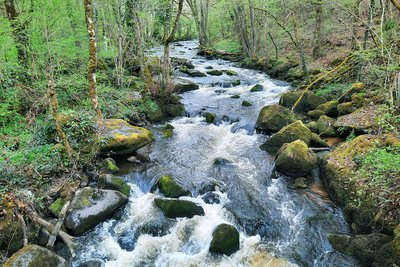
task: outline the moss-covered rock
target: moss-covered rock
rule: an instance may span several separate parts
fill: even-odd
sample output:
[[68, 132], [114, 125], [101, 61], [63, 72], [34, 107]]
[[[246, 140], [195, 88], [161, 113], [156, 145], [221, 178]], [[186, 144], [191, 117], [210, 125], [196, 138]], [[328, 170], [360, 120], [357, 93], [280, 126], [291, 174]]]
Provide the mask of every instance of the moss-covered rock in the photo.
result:
[[191, 196], [191, 192], [189, 190], [185, 189], [177, 183], [176, 182], [170, 175], [164, 175], [162, 176], [161, 176], [157, 184], [158, 187], [161, 193], [162, 193], [167, 197], [173, 198], [177, 198], [181, 196]]
[[333, 234], [328, 237], [334, 249], [346, 255], [350, 256], [354, 258], [358, 261], [361, 266], [391, 266], [389, 265], [377, 265], [376, 258], [378, 258], [378, 251], [385, 245], [392, 241], [392, 237], [383, 234], [377, 233], [372, 233], [374, 234], [350, 236], [346, 235], [339, 235]]
[[334, 117], [338, 116], [338, 112], [337, 108], [338, 104], [338, 101], [334, 100], [327, 102], [318, 106], [316, 109], [319, 110], [323, 111], [327, 116]]
[[169, 103], [163, 105], [162, 108], [169, 116], [174, 117], [182, 116], [184, 113], [185, 112], [184, 105], [180, 103]]
[[192, 82], [188, 80], [184, 79], [177, 79], [173, 82], [175, 82], [174, 92], [181, 93], [188, 92], [186, 91], [191, 91], [199, 89], [199, 85]]
[[176, 128], [174, 127], [170, 124], [166, 124], [163, 128], [162, 133], [163, 133], [163, 137], [167, 138], [171, 138], [172, 137], [174, 133], [173, 130]]
[[306, 175], [310, 173], [312, 169], [316, 168], [317, 162], [317, 157], [314, 152], [310, 150], [305, 142], [300, 140], [298, 140], [288, 144], [284, 144], [277, 153], [275, 164], [275, 170], [287, 176], [294, 177], [300, 177]]
[[243, 108], [244, 107], [248, 107], [252, 106], [252, 103], [248, 101], [244, 100], [242, 103]]
[[333, 119], [324, 115], [323, 115], [317, 120], [319, 121], [313, 121], [305, 125], [313, 132], [319, 135], [319, 136], [328, 137], [333, 137], [337, 136], [337, 133], [335, 127], [334, 127], [336, 120]]
[[235, 86], [239, 86], [241, 84], [241, 80], [239, 79], [236, 80], [231, 83], [233, 87]]
[[383, 115], [383, 110], [381, 106], [370, 105], [366, 107], [361, 108], [350, 114], [339, 117], [334, 125], [337, 128], [341, 128], [348, 131], [354, 130], [356, 132], [360, 132], [367, 133], [371, 131], [376, 131], [379, 127], [377, 119]]
[[197, 70], [193, 70], [187, 69], [188, 70], [183, 73], [185, 73], [192, 77], [205, 77], [208, 76], [204, 73]]
[[127, 197], [118, 191], [89, 188], [84, 188], [77, 191], [66, 214], [65, 223], [66, 228], [74, 235], [80, 235], [96, 226], [110, 217], [114, 212], [117, 209], [123, 205], [128, 201]]
[[227, 224], [219, 224], [214, 230], [212, 234], [212, 239], [209, 250], [210, 252], [224, 254], [229, 256], [239, 250], [240, 246], [239, 232], [234, 226]]
[[61, 211], [65, 204], [65, 200], [64, 202], [63, 198], [57, 198], [48, 208], [49, 211], [56, 217], [58, 217]]
[[271, 136], [260, 148], [269, 152], [270, 153], [275, 153], [281, 148], [283, 144], [292, 142], [298, 140], [302, 140], [308, 145], [310, 145], [312, 136], [312, 132], [304, 125], [302, 121], [299, 120], [283, 128], [277, 133]]
[[17, 208], [11, 197], [8, 195], [1, 195], [0, 201], [0, 205], [3, 214], [0, 219], [0, 249], [7, 251], [11, 254], [19, 250], [23, 245], [23, 230], [22, 226], [19, 221], [14, 215], [14, 210]]
[[316, 147], [329, 147], [329, 144], [323, 140], [322, 140], [320, 136], [315, 133], [312, 133], [310, 143], [311, 146]]
[[303, 189], [307, 188], [307, 182], [305, 177], [300, 177], [296, 179], [295, 179], [290, 186], [291, 188], [296, 189]]
[[112, 158], [105, 158], [107, 159], [102, 160], [100, 164], [99, 163], [99, 168], [103, 171], [108, 172], [115, 173], [119, 171], [119, 168], [116, 163], [114, 159]]
[[68, 266], [66, 260], [62, 258], [53, 252], [45, 248], [35, 245], [28, 245], [23, 248], [14, 254], [4, 263], [3, 267], [41, 267], [45, 266], [58, 267], [64, 267]]
[[151, 131], [141, 127], [133, 126], [129, 124], [125, 121], [120, 119], [106, 119], [98, 121], [99, 136], [100, 142], [100, 148], [101, 152], [108, 152], [112, 151], [118, 154], [125, 154], [130, 153], [152, 142], [154, 138]]
[[196, 215], [202, 216], [204, 215], [204, 211], [202, 207], [198, 205], [193, 202], [185, 200], [171, 199], [167, 199], [155, 198], [154, 201], [155, 205], [160, 209], [167, 218], [171, 218], [174, 219], [180, 217], [184, 217], [191, 218], [195, 216]]
[[208, 123], [212, 123], [214, 122], [216, 118], [216, 114], [214, 113], [206, 112], [205, 115], [207, 124]]
[[166, 117], [161, 108], [156, 102], [152, 101], [147, 101], [143, 103], [143, 110], [147, 120], [151, 122], [159, 122], [163, 121]]
[[346, 103], [338, 104], [337, 109], [340, 116], [349, 114], [357, 110], [357, 109], [353, 103], [351, 102], [344, 102]]
[[214, 70], [216, 69], [208, 71], [206, 73], [212, 76], [219, 76], [223, 75], [223, 72], [220, 70]]
[[[297, 105], [294, 111], [298, 113], [304, 113], [309, 111], [314, 110], [320, 105], [328, 101], [324, 98], [319, 96], [317, 96], [311, 92], [305, 92], [301, 100]], [[282, 95], [279, 101], [280, 105], [291, 109], [296, 102], [303, 93], [303, 91], [288, 91]]]
[[231, 76], [237, 76], [238, 74], [238, 73], [232, 70], [222, 70], [226, 75]]
[[261, 84], [257, 84], [253, 86], [250, 90], [250, 92], [260, 92], [264, 90], [264, 88]]
[[300, 117], [292, 112], [292, 111], [282, 106], [278, 105], [269, 105], [271, 106], [266, 106], [262, 108], [259, 114], [255, 127], [256, 129], [261, 130], [268, 132], [276, 132], [280, 130], [284, 127], [300, 119]]
[[324, 115], [326, 114], [322, 111], [320, 110], [312, 110], [308, 112], [307, 115], [312, 119], [318, 119], [323, 115]]
[[102, 189], [109, 189], [118, 191], [128, 197], [130, 196], [130, 188], [128, 184], [121, 178], [113, 175], [107, 174], [102, 174], [99, 176], [98, 183], [98, 187]]
[[400, 224], [399, 224], [394, 231], [394, 240], [384, 245], [379, 249], [375, 255], [374, 261], [373, 263], [373, 267], [390, 266], [400, 266]]
[[348, 222], [356, 233], [367, 233], [371, 231], [373, 227], [382, 228], [389, 232], [399, 223], [391, 214], [397, 211], [384, 212], [377, 200], [377, 197], [383, 188], [378, 183], [374, 183], [371, 179], [364, 175], [362, 180], [358, 175], [359, 163], [359, 159], [365, 157], [365, 155], [376, 147], [400, 146], [400, 139], [393, 135], [361, 135], [349, 142], [343, 144], [330, 153], [321, 158], [320, 164], [321, 170], [321, 175], [329, 191], [332, 198], [338, 205], [342, 207]]
[[240, 95], [236, 94], [230, 97], [233, 99], [239, 99], [240, 97]]

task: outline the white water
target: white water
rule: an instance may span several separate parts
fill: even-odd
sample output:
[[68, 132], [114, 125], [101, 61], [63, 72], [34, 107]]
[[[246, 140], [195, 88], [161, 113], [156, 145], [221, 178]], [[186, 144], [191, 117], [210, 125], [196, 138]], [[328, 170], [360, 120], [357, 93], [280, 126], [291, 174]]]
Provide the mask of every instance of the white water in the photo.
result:
[[[235, 67], [232, 63], [220, 60], [209, 60], [196, 56], [196, 42], [181, 42], [182, 46], [174, 46], [171, 55], [191, 59], [199, 71], [206, 71], [207, 65], [217, 69], [230, 69], [239, 73], [238, 77], [227, 76], [196, 78], [184, 77], [201, 85], [200, 89], [181, 95], [188, 117], [177, 118], [169, 122], [175, 127], [173, 138], [167, 139], [158, 134], [156, 142], [151, 146], [150, 162], [124, 176], [131, 186], [131, 196], [128, 204], [120, 215], [100, 225], [78, 240], [81, 245], [72, 265], [77, 266], [91, 259], [98, 259], [106, 266], [284, 266], [356, 266], [350, 259], [334, 251], [327, 240], [328, 232], [348, 233], [348, 229], [340, 210], [333, 206], [328, 199], [309, 190], [291, 190], [284, 177], [274, 180], [270, 179], [273, 166], [273, 158], [258, 148], [267, 138], [254, 133], [254, 125], [260, 109], [264, 106], [278, 101], [280, 94], [289, 89], [287, 84], [272, 80], [264, 73]], [[166, 219], [153, 203], [153, 198], [161, 194], [157, 192], [150, 194], [150, 189], [162, 174], [171, 174], [180, 183], [192, 191], [194, 198], [184, 197], [201, 205], [206, 215], [172, 220]], [[212, 255], [208, 251], [213, 229], [222, 222], [235, 225], [240, 230], [240, 250], [229, 257]], [[199, 193], [203, 186], [216, 183], [215, 193], [220, 196], [220, 204], [206, 204]], [[229, 89], [211, 85], [240, 78], [242, 85]], [[204, 123], [203, 111], [217, 113], [218, 125]], [[257, 83], [264, 85], [264, 91], [250, 94], [250, 88]], [[227, 164], [214, 165], [215, 159], [225, 159]], [[254, 106], [241, 107], [242, 100], [250, 101]], [[238, 93], [241, 99], [229, 98]], [[162, 125], [154, 130], [158, 132]], [[155, 49], [155, 54], [161, 53]]]

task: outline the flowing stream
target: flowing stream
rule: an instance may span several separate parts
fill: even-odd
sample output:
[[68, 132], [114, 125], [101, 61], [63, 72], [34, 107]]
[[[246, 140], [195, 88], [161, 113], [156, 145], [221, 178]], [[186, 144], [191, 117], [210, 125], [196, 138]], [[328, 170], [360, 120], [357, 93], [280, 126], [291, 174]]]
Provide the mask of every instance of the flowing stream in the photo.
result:
[[[100, 262], [106, 266], [292, 266], [357, 266], [351, 259], [333, 250], [327, 238], [329, 233], [350, 233], [341, 211], [332, 204], [322, 186], [317, 171], [313, 173], [308, 189], [292, 189], [288, 178], [270, 179], [274, 163], [273, 157], [258, 148], [268, 137], [254, 133], [254, 125], [260, 110], [263, 106], [277, 102], [281, 94], [290, 88], [287, 83], [270, 79], [265, 73], [236, 67], [233, 63], [222, 60], [208, 60], [196, 55], [197, 41], [173, 43], [171, 56], [192, 60], [198, 71], [205, 72], [211, 67], [218, 70], [228, 69], [237, 72], [239, 76], [210, 76], [198, 78], [183, 77], [200, 85], [200, 89], [182, 94], [187, 116], [176, 118], [169, 123], [175, 127], [173, 138], [163, 138], [161, 131], [163, 124], [153, 128], [157, 140], [147, 148], [149, 161], [141, 164], [121, 162], [121, 167], [125, 169], [124, 177], [131, 187], [130, 201], [123, 210], [82, 237], [78, 238], [79, 248], [73, 266], [90, 266], [80, 264], [93, 260]], [[190, 189], [194, 197], [182, 197], [199, 204], [204, 208], [205, 216], [196, 216], [192, 218], [166, 219], [153, 202], [153, 198], [162, 195], [158, 192], [151, 193], [151, 188], [162, 174], [170, 174], [181, 184]], [[234, 224], [240, 232], [240, 250], [229, 257], [209, 254], [208, 250], [214, 228], [221, 223]], [[207, 124], [204, 117], [205, 111], [217, 114], [217, 124]], [[211, 196], [219, 199], [219, 203], [207, 204], [204, 199], [207, 189], [215, 192]], [[264, 91], [251, 93], [249, 88], [258, 83], [264, 86]], [[227, 87], [229, 83], [241, 79], [241, 86]], [[244, 99], [252, 103], [250, 107], [241, 106]], [[152, 51], [156, 56], [162, 53], [158, 47]], [[230, 98], [238, 93], [240, 99]]]

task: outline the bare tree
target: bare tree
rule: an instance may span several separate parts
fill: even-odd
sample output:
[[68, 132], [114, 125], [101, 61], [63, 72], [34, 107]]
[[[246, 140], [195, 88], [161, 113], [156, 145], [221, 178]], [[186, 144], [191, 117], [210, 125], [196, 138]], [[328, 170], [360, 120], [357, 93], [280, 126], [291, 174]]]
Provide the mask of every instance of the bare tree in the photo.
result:
[[210, 0], [186, 0], [191, 10], [193, 18], [194, 18], [195, 24], [199, 37], [200, 46], [205, 46], [207, 45], [209, 41], [208, 36], [208, 16], [209, 10]]
[[319, 0], [318, 1], [314, 3], [315, 11], [315, 15], [314, 34], [314, 41], [312, 55], [314, 59], [318, 59], [320, 57], [321, 49], [321, 34], [322, 14], [322, 2], [323, 1]]

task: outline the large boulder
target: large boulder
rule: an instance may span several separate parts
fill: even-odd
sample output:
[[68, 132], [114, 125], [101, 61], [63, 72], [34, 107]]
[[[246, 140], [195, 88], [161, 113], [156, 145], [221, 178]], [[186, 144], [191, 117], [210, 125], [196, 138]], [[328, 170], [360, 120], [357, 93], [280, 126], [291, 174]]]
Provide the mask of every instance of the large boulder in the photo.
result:
[[354, 104], [353, 102], [346, 102], [344, 103], [338, 104], [337, 109], [340, 117], [341, 116], [346, 115], [351, 113], [357, 110], [357, 108]]
[[313, 151], [308, 148], [307, 144], [304, 141], [298, 140], [288, 144], [284, 144], [278, 152], [277, 152], [275, 164], [275, 170], [284, 175], [292, 177], [300, 177], [306, 175], [310, 173], [312, 169], [316, 168], [317, 162], [317, 157]]
[[[315, 109], [320, 105], [328, 101], [325, 98], [318, 96], [309, 91], [305, 92], [301, 100], [297, 105], [295, 109], [295, 112], [302, 113], [304, 113]], [[292, 108], [293, 106], [297, 101], [303, 92], [304, 91], [288, 91], [282, 95], [279, 101], [279, 104], [287, 108]]]
[[131, 125], [125, 121], [121, 119], [105, 119], [99, 121], [98, 124], [100, 144], [100, 148], [101, 152], [111, 152], [118, 154], [125, 154], [130, 153], [152, 142], [153, 140], [153, 136], [152, 132], [144, 128]]
[[[384, 148], [400, 147], [400, 139], [394, 135], [361, 135], [349, 142], [344, 143], [330, 153], [322, 157], [320, 163], [321, 175], [335, 203], [342, 207], [347, 220], [356, 233], [369, 233], [373, 228], [384, 229], [388, 232], [392, 231], [398, 223], [399, 214], [398, 205], [389, 203], [382, 208], [379, 196], [384, 192], [387, 198], [393, 197], [395, 191], [394, 187], [388, 187], [382, 191], [383, 183], [391, 183], [396, 182], [396, 177], [399, 173], [399, 169], [395, 169], [387, 170], [388, 179], [381, 182], [375, 181], [375, 176], [360, 170], [370, 168], [371, 163], [367, 162], [363, 163], [363, 159], [377, 147]], [[370, 171], [377, 171], [373, 169]]]
[[184, 79], [177, 79], [174, 81], [175, 85], [174, 91], [178, 93], [183, 93], [185, 92], [199, 89], [199, 85], [192, 82], [188, 80]]
[[190, 201], [185, 200], [171, 199], [167, 199], [155, 198], [154, 201], [155, 205], [160, 209], [167, 218], [171, 218], [174, 219], [180, 217], [184, 217], [191, 218], [195, 216], [196, 215], [202, 216], [205, 214], [203, 208], [195, 203]]
[[66, 260], [62, 258], [53, 252], [45, 248], [35, 245], [27, 245], [14, 254], [4, 263], [3, 267], [40, 267], [44, 266], [55, 267], [64, 267], [68, 266]]
[[276, 132], [280, 130], [284, 127], [300, 119], [300, 117], [287, 108], [279, 105], [269, 105], [271, 106], [266, 106], [262, 108], [259, 114], [255, 127], [256, 129], [261, 130], [268, 132]]
[[357, 132], [362, 132], [364, 133], [375, 130], [378, 130], [379, 127], [377, 119], [383, 115], [382, 109], [381, 111], [380, 106], [371, 105], [360, 109], [350, 114], [339, 117], [335, 123], [335, 127], [344, 129], [349, 131], [353, 130]]
[[337, 107], [339, 103], [335, 100], [334, 100], [327, 102], [320, 105], [315, 109], [323, 111], [325, 114], [326, 115], [332, 117], [336, 117], [338, 116], [338, 112]]
[[157, 183], [157, 185], [161, 193], [162, 193], [167, 197], [174, 198], [178, 198], [181, 196], [191, 196], [191, 192], [189, 190], [185, 189], [177, 183], [176, 182], [170, 175], [162, 175]]
[[275, 153], [281, 148], [283, 144], [292, 142], [298, 140], [302, 140], [308, 145], [310, 145], [312, 137], [312, 132], [304, 125], [302, 121], [299, 120], [283, 128], [277, 133], [272, 135], [261, 147], [261, 149], [265, 150], [270, 153]]
[[191, 70], [189, 69], [184, 72], [185, 73], [192, 77], [204, 77], [208, 76], [204, 73], [197, 70]]
[[329, 137], [333, 137], [338, 135], [334, 126], [336, 120], [324, 115], [323, 115], [317, 120], [319, 121], [313, 121], [306, 124], [307, 127], [313, 132], [319, 135], [320, 136]]
[[219, 224], [215, 229], [212, 234], [212, 239], [209, 250], [210, 252], [224, 254], [229, 256], [239, 250], [240, 246], [239, 232], [234, 226], [227, 224]]
[[65, 223], [66, 228], [74, 235], [80, 235], [96, 226], [110, 217], [114, 212], [116, 210], [125, 204], [128, 200], [128, 198], [120, 192], [112, 190], [97, 189], [91, 188], [84, 188], [77, 191], [66, 214]]
[[378, 253], [384, 253], [387, 257], [387, 253], [385, 251], [381, 251], [381, 248], [387, 244], [392, 241], [392, 237], [379, 233], [374, 233], [367, 235], [358, 235], [354, 236], [342, 235], [333, 234], [328, 237], [334, 249], [344, 254], [352, 257], [356, 259], [361, 266], [392, 266], [392, 264], [388, 265], [381, 265], [381, 260], [378, 260], [379, 256]]
[[98, 183], [98, 187], [102, 189], [106, 189], [115, 190], [120, 192], [129, 198], [130, 194], [130, 186], [121, 178], [120, 177], [109, 174], [102, 174], [99, 176]]
[[250, 90], [250, 92], [260, 92], [264, 90], [264, 89], [263, 85], [259, 84], [257, 84], [253, 86]]
[[187, 60], [189, 59], [183, 58], [171, 57], [170, 60], [171, 60], [171, 64], [175, 67], [186, 67], [188, 69], [194, 69], [195, 67], [192, 62], [193, 61]]

